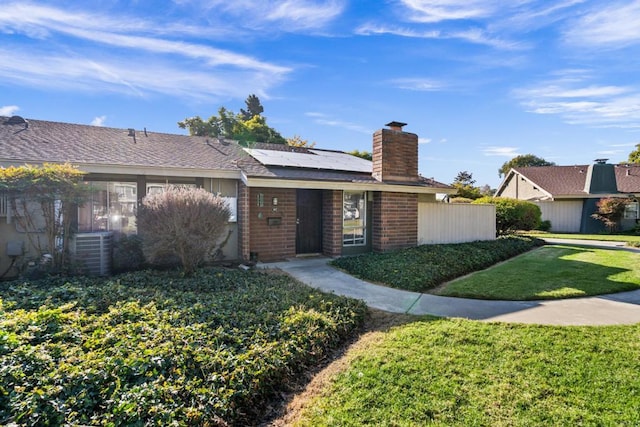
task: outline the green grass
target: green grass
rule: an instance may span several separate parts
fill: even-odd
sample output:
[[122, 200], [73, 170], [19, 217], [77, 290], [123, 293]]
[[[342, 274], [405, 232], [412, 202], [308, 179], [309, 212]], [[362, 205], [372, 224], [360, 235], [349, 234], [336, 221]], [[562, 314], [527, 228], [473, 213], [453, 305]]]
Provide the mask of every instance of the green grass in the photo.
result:
[[586, 234], [564, 233], [531, 232], [524, 233], [524, 235], [541, 238], [541, 239], [548, 238], [568, 239], [587, 240], [614, 241], [617, 242], [633, 242], [640, 243], [640, 235], [632, 234]]
[[366, 317], [366, 307], [359, 301], [320, 293], [283, 275], [225, 269], [206, 269], [187, 279], [178, 273], [150, 271], [126, 274], [109, 279], [82, 278], [0, 283], [0, 425], [165, 425], [188, 426], [218, 425], [250, 425], [261, 418], [273, 398], [277, 399], [297, 381], [301, 372], [315, 365], [356, 332]]
[[431, 320], [427, 319], [378, 333], [365, 345], [358, 346], [347, 354], [348, 364], [313, 401], [309, 402], [296, 426], [356, 426], [365, 425], [388, 426], [631, 426], [640, 425], [640, 326], [582, 327], [559, 327], [481, 323], [463, 320]]
[[640, 253], [610, 249], [564, 245], [552, 245], [539, 248], [491, 268], [451, 282], [436, 292], [440, 295], [486, 299], [527, 300], [566, 298], [605, 294], [640, 289]]

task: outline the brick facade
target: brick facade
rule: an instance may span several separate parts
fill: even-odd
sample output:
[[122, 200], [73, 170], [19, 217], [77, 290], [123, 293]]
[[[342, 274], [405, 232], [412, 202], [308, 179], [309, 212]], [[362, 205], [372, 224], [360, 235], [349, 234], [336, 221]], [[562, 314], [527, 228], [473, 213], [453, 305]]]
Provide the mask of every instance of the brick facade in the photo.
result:
[[372, 244], [374, 252], [385, 252], [391, 250], [415, 246], [417, 245], [418, 225], [418, 195], [410, 193], [375, 192], [373, 199], [373, 239]]
[[323, 218], [323, 254], [332, 257], [336, 257], [342, 255], [342, 244], [343, 192], [340, 190], [325, 190], [323, 193], [323, 208], [322, 212]]
[[[249, 238], [249, 253], [259, 261], [268, 262], [282, 260], [296, 256], [296, 189], [260, 188], [250, 188], [248, 200], [249, 212], [248, 222], [250, 231]], [[258, 194], [263, 194], [264, 206], [258, 207]], [[278, 199], [278, 203], [275, 207], [272, 202], [274, 197]]]
[[386, 129], [382, 129], [375, 132], [373, 136], [373, 177], [380, 181], [388, 181], [415, 182], [419, 180], [418, 165], [418, 136], [413, 133], [404, 132], [399, 130]]

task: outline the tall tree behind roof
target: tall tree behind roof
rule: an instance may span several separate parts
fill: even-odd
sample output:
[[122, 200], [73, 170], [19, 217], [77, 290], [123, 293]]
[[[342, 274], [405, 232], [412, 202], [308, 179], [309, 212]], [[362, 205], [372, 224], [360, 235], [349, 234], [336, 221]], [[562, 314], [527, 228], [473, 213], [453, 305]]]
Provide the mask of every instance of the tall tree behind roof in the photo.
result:
[[498, 171], [500, 177], [507, 174], [512, 168], [520, 167], [541, 166], [555, 166], [555, 163], [547, 161], [540, 157], [536, 156], [532, 154], [526, 154], [524, 155], [519, 155], [504, 163]]

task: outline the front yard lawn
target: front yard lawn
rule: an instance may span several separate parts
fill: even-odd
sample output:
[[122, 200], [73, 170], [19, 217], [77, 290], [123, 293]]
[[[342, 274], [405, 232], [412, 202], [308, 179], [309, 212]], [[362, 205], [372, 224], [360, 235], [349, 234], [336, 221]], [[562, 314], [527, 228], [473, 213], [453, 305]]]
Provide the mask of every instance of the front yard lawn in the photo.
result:
[[542, 239], [547, 238], [569, 239], [586, 240], [593, 240], [606, 241], [634, 243], [640, 243], [640, 235], [634, 234], [588, 234], [566, 233], [538, 232], [524, 232], [523, 235], [527, 235], [533, 237], [537, 237]]
[[283, 275], [222, 269], [202, 269], [193, 277], [185, 278], [174, 272], [138, 272], [107, 279], [82, 278], [0, 283], [0, 424], [41, 425], [253, 425], [263, 417], [270, 401], [298, 379], [303, 371], [316, 364], [356, 332], [365, 320], [367, 310], [362, 302], [320, 293]]
[[366, 337], [347, 353], [344, 366], [314, 398], [305, 403], [305, 408], [294, 426], [349, 426], [370, 425], [393, 426], [578, 426], [640, 426], [640, 325], [596, 327], [562, 327], [483, 323], [465, 320], [425, 319], [383, 332], [375, 332]]
[[484, 241], [468, 243], [427, 245], [384, 253], [372, 253], [335, 259], [330, 263], [359, 278], [396, 288], [419, 292], [424, 292], [452, 279], [486, 268], [517, 255], [528, 251], [543, 244], [541, 240], [523, 236], [500, 237], [494, 241]]
[[620, 250], [568, 245], [553, 245], [542, 247], [484, 271], [477, 272], [466, 277], [452, 281], [436, 292], [439, 295], [486, 299], [527, 300], [568, 298], [611, 293], [640, 289], [640, 253]]

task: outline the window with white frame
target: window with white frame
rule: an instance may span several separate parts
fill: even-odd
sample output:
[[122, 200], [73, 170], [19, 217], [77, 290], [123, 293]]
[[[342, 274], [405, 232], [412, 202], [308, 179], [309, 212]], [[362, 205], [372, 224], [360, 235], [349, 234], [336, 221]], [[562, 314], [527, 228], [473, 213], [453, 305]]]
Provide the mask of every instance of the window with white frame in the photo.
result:
[[366, 192], [343, 191], [343, 246], [360, 246], [366, 244]]
[[639, 203], [636, 201], [632, 201], [634, 202], [630, 202], [625, 206], [624, 219], [639, 219], [640, 217], [640, 210]]

